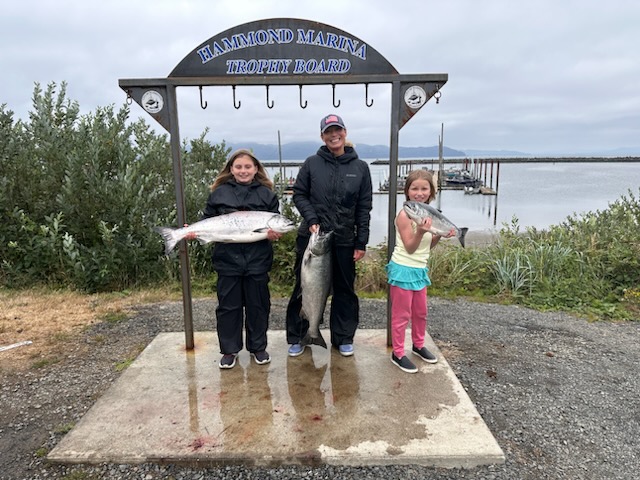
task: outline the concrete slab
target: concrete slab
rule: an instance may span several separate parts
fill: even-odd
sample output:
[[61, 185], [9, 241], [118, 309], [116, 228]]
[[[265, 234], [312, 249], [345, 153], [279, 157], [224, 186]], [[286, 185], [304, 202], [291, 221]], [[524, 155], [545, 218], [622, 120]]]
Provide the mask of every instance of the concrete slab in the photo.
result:
[[[228, 371], [218, 369], [219, 351], [216, 332], [196, 332], [194, 350], [186, 352], [184, 332], [164, 333], [157, 336], [117, 381], [48, 455], [49, 461], [63, 463], [135, 463], [152, 462], [212, 465], [234, 464], [263, 465], [311, 464], [358, 465], [413, 464], [449, 467], [465, 467], [504, 462], [504, 454], [444, 358], [427, 335], [427, 345], [439, 358], [438, 364], [427, 364], [413, 356], [420, 370], [417, 374], [405, 374], [390, 362], [390, 350], [386, 345], [386, 330], [359, 330], [356, 336], [354, 357], [342, 357], [335, 349], [309, 348], [300, 357], [288, 358], [284, 331], [269, 331], [269, 346], [272, 362], [266, 365], [256, 365], [246, 351], [241, 352], [237, 365]], [[323, 331], [323, 336], [329, 339], [329, 331]]]

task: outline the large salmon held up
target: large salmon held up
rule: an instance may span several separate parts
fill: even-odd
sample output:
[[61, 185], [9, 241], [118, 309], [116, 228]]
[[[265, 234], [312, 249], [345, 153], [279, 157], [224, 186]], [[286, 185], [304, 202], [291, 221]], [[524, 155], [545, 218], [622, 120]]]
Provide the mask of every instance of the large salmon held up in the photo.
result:
[[285, 233], [296, 228], [294, 222], [282, 215], [276, 213], [263, 211], [238, 211], [227, 214], [211, 217], [181, 228], [159, 227], [153, 228], [165, 239], [165, 254], [168, 255], [175, 247], [177, 243], [191, 233], [195, 233], [197, 240], [203, 245], [211, 242], [230, 243], [247, 243], [256, 242], [267, 238], [267, 233], [270, 229], [279, 233]]
[[403, 205], [403, 209], [409, 218], [420, 225], [426, 217], [430, 217], [432, 221], [432, 225], [429, 231], [433, 234], [445, 236], [454, 228], [456, 236], [463, 248], [465, 245], [465, 236], [468, 230], [466, 227], [460, 228], [458, 227], [437, 209], [423, 202], [407, 201]]
[[320, 233], [313, 232], [302, 258], [301, 271], [301, 292], [302, 300], [301, 317], [306, 319], [309, 323], [308, 332], [301, 342], [302, 346], [314, 344], [327, 348], [326, 343], [321, 334], [319, 327], [322, 322], [327, 301], [331, 291], [332, 267], [332, 261], [331, 246], [334, 232]]

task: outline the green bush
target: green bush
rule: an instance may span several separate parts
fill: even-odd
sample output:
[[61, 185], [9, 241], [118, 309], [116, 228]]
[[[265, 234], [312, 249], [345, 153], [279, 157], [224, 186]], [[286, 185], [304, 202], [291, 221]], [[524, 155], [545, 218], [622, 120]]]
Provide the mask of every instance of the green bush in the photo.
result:
[[[52, 83], [44, 91], [36, 84], [29, 123], [14, 122], [12, 112], [0, 107], [0, 211], [5, 221], [0, 227], [0, 282], [4, 285], [26, 285], [43, 284], [81, 289], [88, 292], [118, 290], [174, 279], [180, 274], [177, 263], [164, 258], [161, 237], [152, 230], [155, 225], [176, 225], [176, 201], [171, 154], [167, 136], [154, 134], [144, 121], [128, 122], [129, 110], [125, 104], [118, 112], [112, 107], [98, 108], [95, 113], [80, 116], [77, 103], [66, 100], [66, 86], [63, 82], [59, 89]], [[197, 220], [197, 213], [205, 204], [208, 188], [229, 151], [225, 145], [211, 145], [203, 139], [206, 133], [183, 148], [185, 202], [192, 221]], [[195, 272], [211, 273], [207, 253], [202, 247], [190, 251]]]
[[[29, 121], [16, 121], [5, 105], [0, 105], [0, 256], [0, 286], [13, 287], [44, 285], [82, 290], [88, 292], [122, 290], [180, 281], [180, 268], [177, 251], [165, 257], [163, 240], [152, 228], [160, 225], [177, 227], [175, 180], [168, 136], [155, 134], [143, 120], [130, 122], [128, 105], [97, 108], [92, 114], [80, 115], [77, 103], [66, 99], [66, 84], [51, 84], [44, 90], [36, 83]], [[638, 319], [638, 292], [640, 284], [640, 202], [631, 190], [604, 210], [571, 216], [546, 230], [520, 229], [517, 218], [502, 227], [496, 242], [480, 247], [463, 248], [452, 242], [443, 242], [430, 254], [431, 295], [462, 295], [522, 304], [541, 309], [567, 309], [600, 318]], [[213, 181], [224, 164], [230, 150], [224, 142], [215, 146], [206, 140], [207, 129], [198, 138], [181, 144], [186, 220], [189, 224], [199, 220]], [[296, 232], [290, 232], [274, 244], [274, 264], [271, 274], [271, 289], [277, 295], [288, 295], [293, 287]], [[372, 250], [357, 266], [359, 294], [386, 295], [385, 245], [376, 256]], [[210, 258], [211, 246], [190, 242], [188, 248], [190, 273], [194, 287], [201, 291], [212, 291], [216, 281]], [[295, 221], [300, 220], [290, 200], [281, 190], [282, 213]]]
[[487, 246], [464, 249], [447, 245], [433, 250], [430, 260], [430, 274], [433, 281], [432, 293], [446, 295], [472, 295], [519, 303], [541, 309], [562, 309], [574, 311], [600, 318], [638, 318], [632, 302], [625, 301], [625, 292], [634, 291], [640, 284], [640, 204], [633, 192], [613, 202], [606, 210], [571, 216], [561, 223], [541, 232], [531, 227], [522, 233], [516, 218], [502, 228], [497, 241]]

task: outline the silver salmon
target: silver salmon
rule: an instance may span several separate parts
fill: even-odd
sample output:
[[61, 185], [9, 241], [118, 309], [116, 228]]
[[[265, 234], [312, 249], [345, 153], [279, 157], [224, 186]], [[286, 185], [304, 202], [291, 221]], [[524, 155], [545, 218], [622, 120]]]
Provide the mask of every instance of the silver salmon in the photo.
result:
[[165, 254], [168, 255], [175, 247], [177, 243], [190, 233], [195, 233], [198, 241], [203, 245], [211, 242], [230, 243], [247, 243], [256, 242], [267, 238], [268, 229], [281, 233], [285, 233], [296, 228], [295, 223], [286, 217], [277, 213], [261, 211], [238, 211], [232, 213], [211, 217], [181, 228], [159, 227], [153, 228], [165, 239]]
[[332, 265], [331, 256], [331, 244], [334, 232], [321, 233], [312, 233], [306, 249], [303, 255], [301, 267], [301, 289], [302, 301], [301, 316], [309, 322], [308, 331], [300, 345], [319, 345], [328, 348], [319, 329], [320, 323], [322, 323], [327, 300], [331, 292]]
[[464, 248], [465, 244], [465, 236], [468, 230], [466, 227], [460, 228], [458, 227], [446, 217], [437, 209], [423, 202], [407, 201], [403, 203], [403, 208], [408, 217], [416, 223], [421, 223], [426, 217], [430, 217], [432, 221], [432, 225], [429, 231], [434, 234], [441, 235], [447, 235], [453, 227], [460, 243]]

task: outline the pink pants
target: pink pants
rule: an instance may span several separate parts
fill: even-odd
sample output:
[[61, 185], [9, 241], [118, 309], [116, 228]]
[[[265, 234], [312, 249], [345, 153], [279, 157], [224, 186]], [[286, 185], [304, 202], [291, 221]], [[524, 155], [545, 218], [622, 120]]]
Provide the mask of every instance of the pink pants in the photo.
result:
[[396, 286], [390, 285], [391, 312], [391, 332], [393, 352], [398, 359], [405, 355], [405, 348], [404, 344], [406, 327], [411, 320], [411, 336], [413, 344], [418, 349], [423, 347], [427, 325], [427, 316], [428, 312], [427, 301], [427, 291], [426, 287], [419, 291], [406, 290]]

